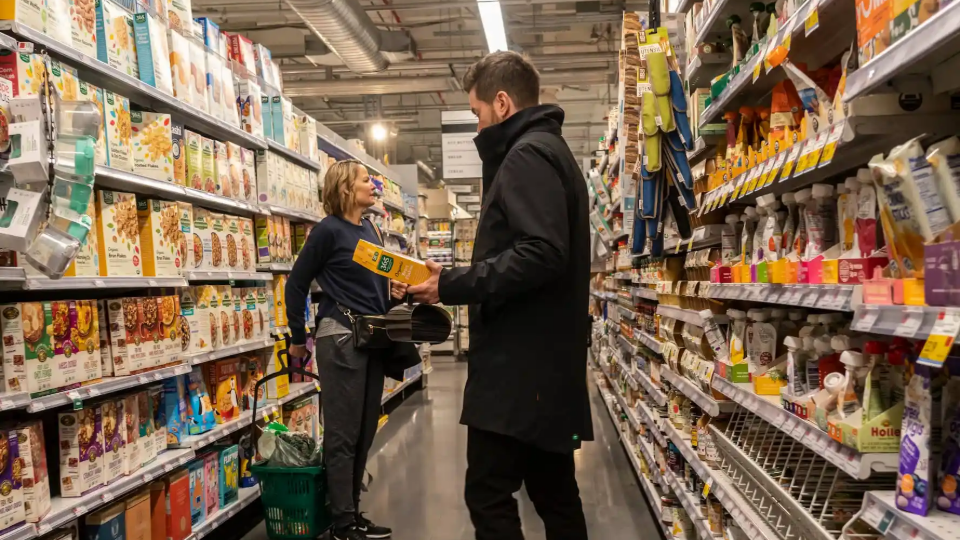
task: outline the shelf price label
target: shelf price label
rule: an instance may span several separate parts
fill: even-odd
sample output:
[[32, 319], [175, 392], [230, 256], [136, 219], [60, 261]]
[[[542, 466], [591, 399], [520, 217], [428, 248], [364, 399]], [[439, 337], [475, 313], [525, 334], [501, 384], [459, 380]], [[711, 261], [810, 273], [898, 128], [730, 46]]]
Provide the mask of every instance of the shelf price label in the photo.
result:
[[922, 324], [924, 316], [924, 310], [918, 307], [906, 306], [904, 310], [901, 324], [894, 330], [894, 335], [901, 337], [912, 338], [916, 333]]
[[812, 0], [808, 5], [808, 13], [804, 21], [805, 37], [808, 36], [819, 27], [819, 23], [818, 6], [819, 0]]
[[752, 82], [754, 83], [758, 80], [761, 73], [761, 69], [764, 63], [758, 60], [754, 65], [752, 72]]
[[953, 308], [946, 308], [940, 311], [921, 353], [917, 363], [940, 369], [953, 345], [960, 330], [960, 310]]
[[880, 314], [880, 310], [875, 306], [868, 305], [864, 305], [859, 309], [857, 310], [856, 317], [852, 324], [851, 329], [864, 332], [869, 332], [873, 327]]
[[802, 142], [797, 142], [792, 146], [787, 154], [783, 167], [780, 179], [781, 182], [789, 178], [797, 161], [803, 146], [804, 146]]
[[745, 181], [745, 175], [741, 174], [736, 178], [734, 185], [733, 193], [731, 195], [731, 201], [738, 199], [740, 197], [741, 191]]
[[822, 152], [819, 167], [822, 167], [832, 162], [836, 150], [845, 125], [845, 120], [841, 120], [839, 123], [835, 124], [831, 127], [830, 132]]

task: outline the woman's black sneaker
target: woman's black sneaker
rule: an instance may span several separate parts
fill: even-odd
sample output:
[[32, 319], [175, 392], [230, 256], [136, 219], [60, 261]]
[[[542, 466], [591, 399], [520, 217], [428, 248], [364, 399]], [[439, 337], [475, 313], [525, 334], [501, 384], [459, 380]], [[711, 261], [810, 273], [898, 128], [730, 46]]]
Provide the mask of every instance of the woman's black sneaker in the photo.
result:
[[364, 532], [359, 529], [357, 524], [352, 524], [344, 528], [334, 528], [332, 536], [333, 540], [367, 540], [367, 536], [365, 536]]
[[358, 513], [356, 517], [356, 526], [359, 531], [365, 535], [366, 539], [380, 539], [389, 538], [392, 533], [392, 529], [385, 527], [376, 525], [371, 521], [363, 516], [363, 513]]

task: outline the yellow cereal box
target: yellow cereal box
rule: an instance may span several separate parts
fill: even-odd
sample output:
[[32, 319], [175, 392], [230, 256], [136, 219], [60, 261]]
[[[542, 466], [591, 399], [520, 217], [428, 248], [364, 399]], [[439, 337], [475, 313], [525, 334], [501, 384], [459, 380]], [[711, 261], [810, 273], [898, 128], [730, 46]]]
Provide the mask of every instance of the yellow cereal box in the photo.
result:
[[353, 256], [353, 260], [373, 272], [410, 285], [416, 285], [424, 282], [430, 277], [431, 273], [427, 268], [424, 262], [392, 252], [363, 240], [359, 240]]
[[181, 214], [177, 202], [143, 198], [137, 201], [137, 213], [140, 230], [140, 242], [143, 259], [143, 276], [181, 276], [183, 268], [184, 257], [180, 249], [184, 236], [181, 230]]

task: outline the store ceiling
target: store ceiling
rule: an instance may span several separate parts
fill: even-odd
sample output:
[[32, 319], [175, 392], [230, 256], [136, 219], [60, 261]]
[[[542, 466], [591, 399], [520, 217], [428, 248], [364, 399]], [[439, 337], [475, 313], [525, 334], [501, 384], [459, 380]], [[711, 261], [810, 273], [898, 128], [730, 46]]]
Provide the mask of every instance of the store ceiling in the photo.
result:
[[[458, 83], [469, 65], [486, 52], [486, 41], [475, 1], [389, 0], [193, 0], [194, 16], [210, 16], [226, 31], [239, 32], [268, 47], [281, 62], [286, 95], [291, 96], [295, 105], [347, 138], [364, 138], [369, 154], [388, 154], [392, 163], [411, 163], [418, 159], [432, 166], [440, 166], [440, 111], [467, 109], [467, 100]], [[567, 113], [564, 134], [577, 157], [589, 155], [607, 128], [606, 115], [617, 99], [616, 76], [621, 14], [624, 9], [645, 9], [645, 4], [605, 0], [589, 2], [530, 0], [500, 0], [510, 49], [528, 54], [541, 73], [542, 101], [559, 103]], [[377, 143], [365, 135], [378, 118], [394, 128], [385, 143]], [[336, 32], [335, 40], [350, 42], [342, 50], [346, 63], [326, 46], [317, 34], [328, 38]], [[331, 25], [330, 9], [358, 23]], [[373, 50], [355, 46], [359, 43], [369, 45], [368, 40], [381, 42]]]

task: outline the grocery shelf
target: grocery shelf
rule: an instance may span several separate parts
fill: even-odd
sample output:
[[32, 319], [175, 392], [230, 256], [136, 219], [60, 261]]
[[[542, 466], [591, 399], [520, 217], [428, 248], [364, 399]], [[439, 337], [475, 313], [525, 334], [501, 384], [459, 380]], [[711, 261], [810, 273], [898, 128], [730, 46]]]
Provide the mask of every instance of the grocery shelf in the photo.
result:
[[287, 263], [265, 263], [257, 265], [257, 269], [262, 272], [281, 273], [288, 273], [292, 270], [293, 264]]
[[678, 449], [686, 460], [697, 474], [705, 481], [710, 477], [710, 469], [699, 457], [691, 444], [691, 436], [682, 432], [678, 429], [669, 421], [663, 421], [665, 437], [672, 442]]
[[666, 482], [677, 497], [687, 514], [689, 519], [694, 523], [698, 535], [701, 540], [713, 540], [713, 536], [706, 521], [700, 510], [699, 502], [693, 497], [699, 497], [689, 492], [676, 477], [673, 472], [668, 470], [663, 475]]
[[[209, 431], [196, 435], [189, 435], [182, 438], [176, 448], [189, 448], [195, 450], [213, 444], [217, 441], [241, 429], [249, 426], [253, 420], [252, 415], [253, 411], [249, 410], [244, 412], [235, 420], [218, 425]], [[257, 412], [265, 416], [270, 415], [278, 410], [277, 400], [267, 400], [267, 405], [257, 408]]]
[[92, 399], [102, 395], [117, 392], [142, 385], [189, 373], [191, 369], [190, 364], [179, 364], [140, 374], [114, 377], [105, 377], [102, 381], [93, 383], [74, 390], [53, 394], [32, 399], [25, 404], [27, 412], [38, 412], [58, 406], [71, 404], [78, 400]]
[[750, 391], [748, 383], [741, 385], [730, 382], [718, 376], [714, 376], [712, 383], [713, 388], [729, 397], [738, 404], [796, 440], [854, 478], [863, 480], [869, 478], [872, 472], [894, 472], [898, 471], [899, 453], [861, 453], [836, 441], [827, 433], [821, 430], [817, 425], [791, 414], [780, 406], [779, 396], [759, 396]]
[[661, 419], [658, 414], [650, 410], [646, 403], [642, 401], [638, 403], [637, 410], [639, 417], [647, 426], [655, 439], [660, 446], [666, 446], [666, 440], [661, 426], [667, 423]]
[[708, 37], [720, 38], [722, 33], [729, 33], [726, 24], [726, 20], [730, 15], [739, 14], [746, 20], [747, 10], [748, 4], [742, 0], [718, 0], [713, 3], [713, 8], [703, 17], [701, 25], [696, 34], [691, 48], [694, 48], [705, 42], [709, 41]]
[[862, 285], [818, 284], [727, 284], [711, 283], [709, 290], [710, 298], [768, 303], [796, 307], [809, 307], [824, 310], [851, 311], [862, 302]]
[[397, 212], [404, 213], [405, 211], [404, 207], [401, 205], [393, 202], [385, 198], [382, 198], [383, 205], [389, 209]]
[[322, 218], [320, 216], [301, 210], [294, 209], [271, 204], [261, 204], [260, 208], [269, 211], [270, 214], [286, 217], [293, 220], [311, 223], [318, 223]]
[[247, 488], [239, 488], [238, 500], [218, 510], [212, 514], [206, 516], [204, 522], [193, 527], [192, 534], [193, 540], [199, 540], [212, 532], [227, 520], [235, 515], [260, 497], [261, 492], [260, 485]]
[[618, 402], [621, 408], [628, 418], [629, 422], [635, 430], [640, 430], [640, 420], [636, 411], [629, 407], [624, 396], [619, 391], [620, 385], [604, 372], [607, 377], [610, 384], [614, 389], [612, 393]]
[[135, 489], [148, 484], [154, 479], [186, 463], [196, 456], [192, 449], [168, 449], [158, 455], [155, 460], [139, 469], [133, 474], [120, 477], [111, 484], [96, 489], [80, 497], [52, 497], [50, 511], [37, 523], [37, 534], [42, 535], [53, 529], [61, 526], [78, 517], [86, 514]]
[[384, 393], [381, 400], [381, 406], [384, 405], [394, 397], [398, 395], [402, 395], [402, 391], [407, 387], [420, 379], [423, 373], [418, 373], [413, 376], [409, 378], [404, 381], [393, 390], [388, 393]]
[[203, 363], [236, 355], [242, 353], [274, 346], [274, 341], [271, 337], [266, 339], [250, 341], [233, 345], [208, 352], [202, 352], [184, 356], [184, 358], [190, 365], [197, 365]]
[[659, 340], [643, 331], [635, 328], [633, 332], [633, 337], [645, 346], [657, 354], [661, 354], [662, 343]]
[[45, 277], [28, 276], [25, 281], [24, 290], [70, 290], [99, 288], [122, 289], [131, 289], [165, 287], [187, 287], [187, 280], [181, 277], [66, 277], [56, 280]]
[[946, 309], [954, 309], [941, 307], [867, 304], [862, 304], [856, 308], [851, 329], [863, 332], [920, 339], [927, 339], [939, 314]]
[[[708, 88], [712, 80], [717, 76], [729, 70], [733, 59], [732, 53], [728, 52], [721, 53], [701, 53], [697, 54], [692, 58], [687, 66], [686, 75], [689, 89]], [[697, 151], [696, 145], [693, 152]], [[699, 141], [703, 140], [698, 138]]]
[[190, 271], [184, 273], [187, 280], [193, 282], [222, 281], [240, 280], [263, 281], [273, 281], [273, 273], [261, 272], [225, 271]]
[[638, 345], [632, 342], [628, 339], [622, 335], [618, 335], [619, 342], [631, 355], [635, 355], [639, 353]]
[[[718, 135], [709, 134], [698, 137], [694, 142], [694, 149], [687, 152], [688, 163], [692, 166], [715, 154], [717, 144], [720, 144], [724, 139], [724, 135]], [[691, 83], [691, 88], [696, 88], [695, 84]]]
[[682, 254], [692, 251], [720, 245], [723, 225], [706, 225], [695, 228], [690, 238], [665, 239], [664, 244], [664, 256]]
[[652, 381], [646, 373], [639, 371], [634, 375], [640, 384], [659, 406], [665, 406], [667, 400], [661, 389], [655, 386]]
[[929, 78], [935, 94], [956, 88], [956, 84], [944, 84], [954, 81], [956, 64], [951, 60], [960, 50], [960, 7], [954, 3], [942, 6], [937, 13], [889, 46], [855, 72], [848, 74], [844, 102], [881, 90], [896, 91], [894, 79], [898, 77]]
[[347, 159], [355, 159], [361, 162], [367, 169], [380, 174], [394, 181], [402, 176], [351, 143], [326, 126], [318, 122], [317, 127], [318, 140], [320, 148], [338, 160]]
[[0, 540], [28, 540], [37, 537], [37, 529], [33, 524], [25, 523], [1, 535], [0, 536]]
[[713, 417], [720, 415], [722, 413], [729, 413], [736, 409], [737, 404], [731, 401], [717, 400], [702, 391], [697, 385], [686, 378], [665, 367], [660, 370], [661, 377], [679, 390], [701, 408], [703, 412]]
[[404, 233], [394, 231], [390, 230], [384, 230], [383, 232], [389, 236], [395, 237], [395, 238], [406, 241], [407, 239]]
[[[660, 304], [657, 306], [657, 314], [668, 317], [701, 327], [703, 326], [703, 320], [699, 311]], [[728, 320], [727, 316], [723, 314], [713, 314], [713, 319], [718, 324], [726, 324]]]
[[288, 160], [313, 171], [320, 171], [322, 168], [322, 164], [300, 153], [287, 148], [286, 146], [282, 145], [271, 139], [267, 139], [267, 148], [271, 151], [281, 155]]
[[627, 319], [634, 321], [636, 320], [638, 316], [636, 312], [625, 307], [621, 305], [617, 305], [617, 308], [621, 315]]
[[41, 32], [12, 20], [0, 21], [0, 31], [11, 32], [19, 38], [45, 47], [52, 56], [63, 60], [76, 69], [81, 80], [122, 95], [141, 107], [172, 115], [174, 119], [183, 123], [189, 128], [197, 130], [208, 136], [218, 140], [232, 142], [246, 148], [255, 149], [263, 149], [267, 147], [265, 140], [247, 133], [238, 126], [233, 126], [174, 97], [93, 57], [88, 56], [75, 49], [70, 45], [62, 43]]
[[633, 287], [631, 290], [632, 295], [635, 297], [642, 298], [653, 301], [657, 301], [657, 294], [656, 290], [645, 287]]
[[844, 527], [845, 532], [859, 519], [866, 523], [887, 537], [899, 540], [954, 540], [960, 527], [960, 515], [943, 512], [934, 507], [926, 517], [902, 511], [895, 504], [896, 491], [870, 491], [865, 494], [862, 508]]

